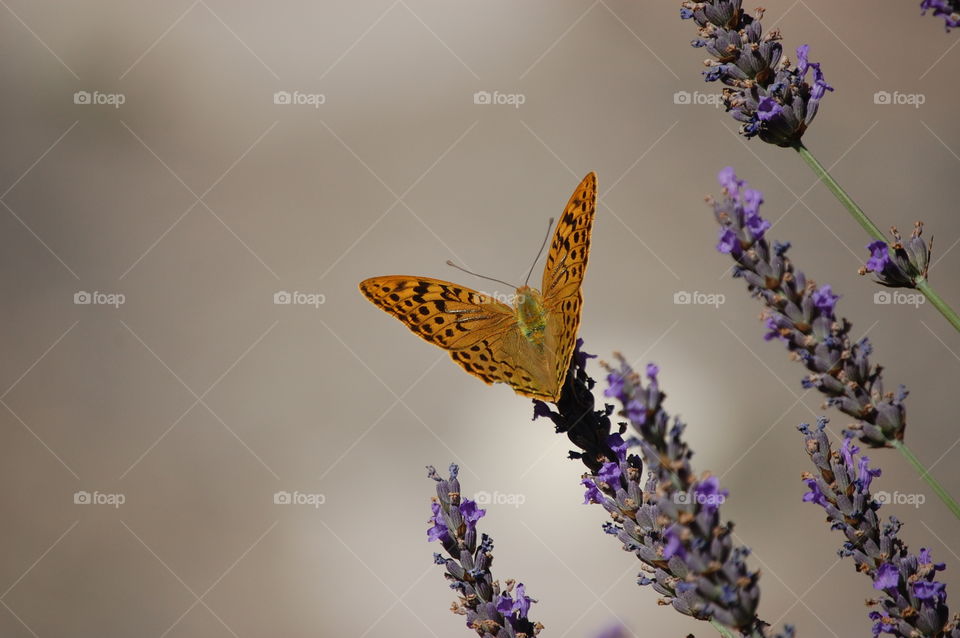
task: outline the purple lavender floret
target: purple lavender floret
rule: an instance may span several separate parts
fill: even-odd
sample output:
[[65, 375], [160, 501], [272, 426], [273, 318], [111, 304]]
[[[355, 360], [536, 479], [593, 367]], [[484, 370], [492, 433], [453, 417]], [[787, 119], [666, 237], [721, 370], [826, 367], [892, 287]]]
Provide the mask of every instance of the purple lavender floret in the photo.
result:
[[892, 242], [877, 240], [867, 245], [870, 255], [864, 267], [859, 270], [859, 274], [873, 273], [878, 283], [890, 288], [915, 288], [918, 283], [927, 279], [933, 245], [932, 240], [925, 242], [921, 237], [924, 223], [917, 221], [910, 237], [905, 242], [896, 227], [891, 227]]
[[802, 500], [817, 504], [825, 510], [832, 529], [841, 531], [846, 539], [838, 553], [842, 557], [853, 557], [857, 571], [871, 577], [873, 589], [883, 596], [867, 601], [875, 609], [869, 613], [874, 637], [884, 634], [905, 638], [960, 638], [960, 617], [951, 614], [946, 603], [946, 589], [944, 584], [935, 580], [936, 573], [945, 569], [944, 563], [933, 563], [930, 550], [921, 549], [919, 555], [910, 553], [907, 546], [898, 535], [902, 523], [892, 516], [882, 525], [878, 515], [881, 503], [870, 491], [871, 480], [880, 475], [879, 469], [870, 469], [868, 457], [858, 456], [859, 450], [848, 433], [840, 450], [833, 451], [825, 430], [827, 420], [821, 417], [815, 428], [803, 423], [799, 428], [804, 437], [805, 448], [816, 468], [816, 473], [804, 472], [802, 479], [809, 489]]
[[[732, 543], [732, 524], [720, 521], [720, 507], [727, 494], [714, 476], [695, 476], [688, 460], [692, 454], [683, 439], [684, 423], [665, 414], [656, 365], [647, 365], [645, 382], [621, 359], [618, 369], [608, 369], [606, 396], [617, 399], [638, 438], [625, 439], [627, 425], [622, 423], [619, 431], [610, 433], [613, 405], [595, 411], [592, 401], [557, 405], [556, 411], [538, 401], [534, 416], [549, 416], [559, 432], [574, 433], [570, 441], [586, 443], [570, 456], [581, 459], [589, 470], [582, 478], [585, 503], [600, 504], [611, 516], [603, 531], [618, 538], [626, 551], [635, 554], [643, 565], [638, 584], [655, 588], [675, 610], [701, 620], [712, 620], [739, 632], [744, 637], [761, 638], [769, 636], [768, 625], [755, 615], [759, 597], [758, 574], [746, 566], [747, 549]], [[593, 383], [575, 356], [562, 397], [589, 395]], [[650, 469], [644, 480], [642, 459], [632, 449], [643, 455]], [[792, 638], [793, 630], [788, 627], [778, 638]]]
[[921, 5], [921, 12], [925, 15], [927, 11], [932, 11], [933, 16], [939, 16], [944, 19], [947, 32], [952, 28], [960, 27], [960, 0], [922, 0]]
[[428, 476], [437, 482], [437, 496], [431, 504], [430, 528], [427, 533], [429, 541], [440, 541], [447, 555], [434, 554], [434, 562], [446, 568], [445, 576], [461, 597], [452, 605], [454, 613], [466, 616], [466, 625], [483, 638], [528, 638], [540, 633], [543, 626], [528, 619], [531, 603], [536, 602], [526, 594], [524, 585], [508, 580], [504, 588], [492, 578], [493, 540], [483, 533], [478, 542], [476, 524], [486, 514], [474, 501], [462, 498], [457, 465], [451, 463], [449, 479], [442, 479], [433, 467], [428, 467]]
[[760, 21], [765, 11], [758, 8], [752, 16], [742, 11], [741, 0], [685, 0], [681, 5], [681, 19], [693, 19], [699, 28], [698, 37], [691, 42], [692, 46], [706, 49], [713, 57], [704, 62], [708, 69], [703, 73], [706, 81], [718, 81], [726, 85], [722, 94], [724, 106], [741, 125], [741, 133], [747, 137], [758, 137], [766, 142], [785, 147], [796, 146], [815, 117], [825, 92], [835, 90], [825, 80], [820, 64], [809, 61], [809, 45], [803, 45], [796, 50], [797, 62], [795, 67], [783, 54], [780, 32], [776, 29], [764, 34]]
[[718, 180], [725, 190], [719, 199], [708, 199], [720, 228], [718, 251], [730, 255], [735, 262], [733, 276], [746, 280], [750, 293], [765, 304], [761, 317], [767, 330], [765, 338], [781, 340], [787, 347], [792, 358], [803, 363], [810, 373], [802, 380], [803, 387], [817, 389], [828, 397], [827, 404], [858, 420], [851, 428], [858, 431], [861, 441], [875, 447], [888, 447], [891, 441], [902, 440], [906, 425], [905, 399], [908, 391], [901, 385], [895, 393], [883, 392], [882, 367], [871, 364], [869, 358], [872, 348], [867, 338], [853, 342], [850, 322], [836, 314], [838, 299], [830, 285], [819, 286], [795, 269], [787, 254], [790, 244], [775, 242], [771, 246], [765, 234], [770, 226], [760, 223], [759, 201], [763, 198], [747, 194], [753, 192], [728, 166], [719, 173]]

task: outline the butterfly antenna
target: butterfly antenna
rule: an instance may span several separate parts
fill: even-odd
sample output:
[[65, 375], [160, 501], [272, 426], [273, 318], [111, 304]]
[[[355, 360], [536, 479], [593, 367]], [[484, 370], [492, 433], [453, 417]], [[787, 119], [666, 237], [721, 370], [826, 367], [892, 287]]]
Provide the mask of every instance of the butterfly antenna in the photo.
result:
[[514, 289], [518, 289], [519, 287], [507, 282], [494, 278], [482, 275], [479, 274], [466, 269], [458, 265], [450, 260], [446, 260], [446, 264], [473, 276], [503, 284], [510, 287]]
[[543, 252], [550, 234], [550, 230], [552, 227], [554, 220], [555, 219], [551, 217], [548, 222], [548, 227], [547, 232], [544, 237], [543, 241], [536, 258], [532, 264], [525, 280], [525, 286], [528, 284], [530, 276], [531, 276], [535, 266]]

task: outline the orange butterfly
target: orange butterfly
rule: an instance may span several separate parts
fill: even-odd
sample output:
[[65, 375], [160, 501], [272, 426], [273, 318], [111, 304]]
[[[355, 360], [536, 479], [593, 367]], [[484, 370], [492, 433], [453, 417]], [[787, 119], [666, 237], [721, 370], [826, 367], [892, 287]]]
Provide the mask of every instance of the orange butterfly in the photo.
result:
[[597, 190], [596, 176], [592, 171], [581, 182], [571, 197], [556, 227], [546, 260], [541, 291], [525, 285], [517, 289], [513, 307], [468, 287], [437, 279], [397, 275], [370, 278], [358, 284], [361, 292], [373, 303], [398, 319], [421, 338], [448, 351], [456, 363], [488, 384], [507, 383], [520, 395], [553, 402], [559, 399], [574, 348], [582, 304], [581, 286], [587, 263]]

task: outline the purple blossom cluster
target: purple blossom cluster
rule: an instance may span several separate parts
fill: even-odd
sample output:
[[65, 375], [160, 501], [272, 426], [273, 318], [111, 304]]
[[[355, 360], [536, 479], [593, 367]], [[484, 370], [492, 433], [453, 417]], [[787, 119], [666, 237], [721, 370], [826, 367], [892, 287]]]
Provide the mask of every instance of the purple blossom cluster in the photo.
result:
[[834, 88], [826, 82], [819, 63], [810, 62], [808, 45], [797, 48], [797, 65], [792, 67], [791, 61], [783, 55], [780, 32], [776, 29], [764, 34], [761, 23], [764, 11], [758, 8], [751, 16], [741, 8], [742, 0], [685, 0], [681, 5], [681, 18], [693, 20], [699, 27], [698, 37], [690, 43], [695, 47], [706, 49], [712, 57], [704, 62], [708, 68], [704, 73], [706, 81], [719, 81], [725, 85], [722, 95], [724, 106], [741, 125], [741, 133], [747, 137], [756, 136], [766, 142], [785, 147], [796, 146], [816, 115], [823, 96]]
[[437, 482], [437, 496], [432, 503], [431, 526], [427, 531], [428, 541], [441, 541], [447, 556], [437, 553], [433, 557], [437, 564], [446, 566], [445, 576], [461, 597], [453, 604], [453, 612], [466, 616], [466, 625], [483, 638], [528, 638], [540, 633], [542, 625], [532, 622], [528, 616], [533, 599], [526, 595], [525, 586], [508, 580], [504, 588], [492, 578], [493, 540], [483, 533], [478, 542], [476, 525], [479, 519], [485, 515], [485, 510], [479, 509], [476, 502], [461, 497], [457, 465], [451, 464], [448, 479], [442, 479], [433, 467], [428, 467], [428, 476]]
[[[581, 449], [580, 456], [591, 470], [581, 478], [586, 489], [584, 502], [601, 504], [613, 520], [604, 524], [604, 530], [622, 542], [624, 550], [635, 554], [644, 565], [638, 584], [652, 587], [677, 611], [698, 619], [712, 621], [753, 638], [768, 637], [768, 625], [756, 616], [759, 597], [758, 573], [749, 569], [745, 562], [750, 550], [733, 544], [732, 523], [720, 521], [720, 506], [728, 494], [711, 475], [695, 476], [689, 462], [692, 453], [683, 439], [685, 425], [677, 419], [671, 419], [661, 406], [665, 396], [659, 389], [656, 366], [646, 366], [647, 385], [622, 358], [618, 369], [610, 371], [605, 396], [617, 399], [623, 405], [620, 414], [627, 419], [638, 436], [625, 441], [626, 423], [617, 432], [609, 433], [609, 418], [613, 406], [585, 413], [579, 403], [573, 412], [567, 412], [562, 400], [555, 411], [542, 402], [536, 402], [535, 417], [549, 416], [561, 432], [577, 431], [588, 413], [605, 444]], [[588, 393], [594, 382], [585, 373], [586, 357], [579, 341], [564, 395]], [[630, 448], [640, 451], [649, 466], [648, 476], [642, 481], [643, 461]], [[788, 627], [780, 637], [791, 637], [794, 631]]]
[[865, 266], [860, 269], [860, 274], [873, 273], [878, 283], [887, 287], [914, 288], [917, 283], [927, 278], [932, 250], [932, 240], [926, 243], [921, 237], [924, 223], [917, 221], [909, 239], [904, 241], [896, 227], [892, 227], [891, 231], [894, 241], [889, 243], [879, 240], [870, 243], [867, 247], [871, 254]]
[[921, 5], [922, 14], [926, 14], [927, 11], [932, 11], [933, 16], [938, 16], [944, 18], [946, 30], [960, 26], [960, 0], [922, 0]]
[[875, 447], [889, 446], [891, 441], [902, 440], [906, 425], [906, 387], [900, 386], [895, 394], [884, 392], [881, 367], [870, 363], [872, 347], [866, 338], [855, 341], [851, 338], [851, 323], [836, 314], [837, 296], [829, 285], [820, 286], [795, 269], [786, 254], [791, 244], [775, 242], [770, 246], [764, 235], [771, 225], [758, 212], [764, 199], [761, 192], [750, 188], [728, 167], [720, 172], [718, 178], [724, 194], [719, 200], [708, 199], [720, 228], [718, 250], [731, 256], [735, 262], [733, 275], [747, 281], [748, 290], [764, 304], [762, 318], [768, 330], [766, 340], [778, 339], [786, 345], [794, 359], [803, 363], [810, 373], [802, 380], [804, 388], [815, 388], [828, 397], [827, 404], [856, 419], [851, 429], [858, 431], [862, 442]]
[[807, 424], [801, 425], [806, 450], [817, 470], [816, 474], [804, 473], [803, 479], [809, 490], [802, 499], [823, 507], [832, 528], [842, 532], [846, 539], [839, 553], [843, 557], [852, 557], [858, 571], [867, 574], [873, 581], [873, 588], [882, 594], [881, 598], [868, 601], [875, 609], [869, 613], [875, 637], [884, 634], [905, 638], [960, 638], [960, 617], [951, 617], [946, 601], [945, 585], [935, 580], [937, 572], [944, 570], [945, 564], [933, 562], [930, 551], [922, 548], [918, 555], [909, 553], [907, 545], [899, 538], [900, 521], [891, 515], [888, 522], [881, 524], [878, 514], [881, 505], [870, 491], [872, 481], [880, 475], [880, 470], [871, 468], [869, 457], [861, 455], [851, 436], [847, 435], [840, 449], [834, 451], [825, 432], [826, 419], [821, 418], [813, 429]]

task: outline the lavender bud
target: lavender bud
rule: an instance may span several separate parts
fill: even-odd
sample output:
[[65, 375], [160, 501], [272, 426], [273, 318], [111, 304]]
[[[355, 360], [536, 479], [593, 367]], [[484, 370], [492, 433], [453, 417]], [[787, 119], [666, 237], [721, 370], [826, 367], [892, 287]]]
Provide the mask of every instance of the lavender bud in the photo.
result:
[[871, 272], [875, 275], [877, 282], [887, 287], [900, 288], [915, 288], [917, 283], [927, 278], [932, 250], [932, 240], [928, 243], [921, 239], [923, 223], [917, 221], [909, 239], [905, 243], [896, 227], [890, 227], [894, 241], [889, 243], [879, 240], [869, 243], [867, 248], [870, 252], [870, 257], [864, 266], [859, 271], [861, 275]]
[[776, 339], [784, 343], [794, 359], [802, 363], [810, 373], [802, 381], [803, 387], [817, 389], [827, 397], [827, 404], [856, 419], [851, 429], [858, 432], [861, 441], [875, 447], [886, 447], [893, 440], [902, 440], [906, 426], [905, 398], [908, 392], [902, 387], [895, 393], [884, 393], [881, 367], [870, 363], [871, 346], [867, 338], [854, 342], [850, 334], [852, 326], [845, 318], [836, 315], [838, 297], [829, 285], [820, 286], [795, 269], [787, 254], [789, 244], [775, 243], [772, 251], [765, 234], [769, 227], [760, 216], [758, 202], [763, 201], [728, 166], [719, 173], [718, 180], [725, 190], [719, 200], [708, 199], [720, 228], [719, 251], [730, 255], [736, 264], [734, 276], [746, 280], [749, 292], [765, 305], [761, 317], [767, 330], [766, 340]]
[[[741, 9], [741, 0], [706, 0], [699, 2], [687, 0], [681, 3], [681, 19], [692, 19], [698, 26], [698, 36], [691, 44], [695, 47], [706, 49], [714, 59], [705, 61], [707, 69], [704, 73], [705, 81], [719, 81], [725, 85], [722, 96], [725, 108], [741, 125], [741, 133], [747, 137], [758, 136], [763, 141], [785, 147], [797, 145], [817, 113], [820, 101], [827, 91], [835, 90], [825, 80], [819, 63], [809, 62], [807, 44], [796, 49], [797, 63], [795, 67], [783, 56], [780, 33], [777, 29], [764, 34], [760, 21], [765, 11], [758, 9], [750, 16]], [[810, 81], [806, 78], [811, 71]]]
[[945, 27], [948, 32], [953, 28], [960, 26], [960, 1], [956, 0], [923, 0], [921, 3], [921, 11], [924, 16], [929, 9], [933, 15], [942, 17], [945, 22]]
[[919, 555], [911, 554], [899, 535], [901, 524], [895, 517], [890, 517], [889, 522], [881, 525], [878, 515], [881, 504], [870, 492], [871, 481], [880, 474], [880, 470], [869, 468], [869, 459], [864, 456], [857, 457], [859, 450], [847, 434], [840, 451], [833, 451], [825, 430], [827, 420], [821, 416], [815, 428], [803, 423], [799, 428], [803, 435], [805, 449], [816, 467], [816, 474], [804, 473], [802, 479], [809, 489], [802, 500], [823, 506], [831, 528], [842, 532], [846, 539], [840, 551], [840, 556], [853, 558], [857, 569], [871, 578], [873, 589], [882, 593], [882, 597], [868, 602], [875, 610], [870, 612], [874, 637], [884, 633], [903, 638], [960, 638], [957, 616], [951, 617], [946, 602], [945, 585], [934, 580], [936, 573], [946, 568], [942, 563], [934, 564], [929, 550], [921, 549]]
[[483, 638], [527, 638], [539, 634], [543, 627], [540, 623], [533, 623], [528, 617], [531, 604], [537, 601], [527, 596], [523, 584], [508, 580], [504, 589], [491, 575], [493, 540], [483, 533], [477, 543], [477, 523], [486, 513], [474, 501], [460, 498], [460, 485], [457, 479], [458, 467], [451, 463], [449, 479], [443, 479], [432, 466], [428, 467], [428, 477], [437, 482], [437, 496], [431, 504], [430, 528], [427, 533], [429, 541], [439, 540], [447, 554], [434, 553], [434, 562], [446, 568], [445, 576], [459, 595], [452, 608], [455, 613], [466, 616], [466, 625]]

